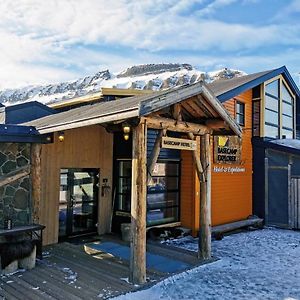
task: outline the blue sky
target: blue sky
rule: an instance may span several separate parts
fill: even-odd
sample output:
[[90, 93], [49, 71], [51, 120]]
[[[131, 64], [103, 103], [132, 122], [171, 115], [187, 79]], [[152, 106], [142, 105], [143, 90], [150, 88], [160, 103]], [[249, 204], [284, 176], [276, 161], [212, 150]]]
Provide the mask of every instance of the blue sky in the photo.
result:
[[242, 70], [248, 73], [256, 72], [286, 65], [299, 85], [300, 59], [299, 53], [300, 45], [300, 0], [109, 0], [13, 0], [0, 0], [0, 57], [1, 61], [0, 82], [0, 89], [24, 86], [34, 84], [43, 84], [75, 79], [106, 69], [117, 72], [135, 64], [176, 62], [189, 63], [203, 71], [211, 71], [225, 67]]

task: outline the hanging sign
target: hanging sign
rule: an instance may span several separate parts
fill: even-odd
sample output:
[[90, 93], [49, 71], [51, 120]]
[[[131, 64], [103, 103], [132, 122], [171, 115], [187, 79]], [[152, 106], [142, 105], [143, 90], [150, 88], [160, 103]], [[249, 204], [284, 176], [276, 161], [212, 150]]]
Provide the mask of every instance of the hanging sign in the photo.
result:
[[162, 148], [174, 149], [183, 150], [195, 150], [197, 149], [197, 145], [196, 141], [186, 139], [182, 139], [169, 137], [162, 137]]
[[214, 163], [239, 164], [241, 160], [241, 140], [239, 137], [235, 136], [215, 136], [214, 139]]

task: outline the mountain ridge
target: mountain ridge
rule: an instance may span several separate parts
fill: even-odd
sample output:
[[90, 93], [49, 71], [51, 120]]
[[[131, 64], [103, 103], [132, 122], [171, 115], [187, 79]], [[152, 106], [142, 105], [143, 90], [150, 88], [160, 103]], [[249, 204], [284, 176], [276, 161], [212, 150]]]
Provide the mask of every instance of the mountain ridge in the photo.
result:
[[164, 63], [160, 64], [145, 64], [132, 66], [118, 73], [111, 73], [108, 69], [96, 72], [95, 74], [91, 75], [71, 81], [53, 84], [32, 86], [16, 89], [9, 89], [0, 91], [0, 103], [7, 106], [32, 101], [37, 101], [44, 104], [48, 104], [82, 96], [98, 92], [103, 88], [137, 89], [142, 90], [152, 90], [156, 91], [186, 84], [191, 84], [201, 80], [208, 82], [216, 80], [228, 79], [245, 75], [247, 74], [242, 71], [236, 70], [226, 68], [212, 72], [204, 72], [197, 69], [191, 65], [186, 63]]

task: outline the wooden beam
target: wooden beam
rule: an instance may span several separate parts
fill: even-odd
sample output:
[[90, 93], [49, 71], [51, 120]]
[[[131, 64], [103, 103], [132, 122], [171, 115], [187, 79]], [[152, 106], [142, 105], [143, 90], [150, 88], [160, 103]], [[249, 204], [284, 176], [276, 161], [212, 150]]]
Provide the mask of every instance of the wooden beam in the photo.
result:
[[210, 119], [205, 122], [206, 126], [208, 126], [210, 128], [214, 130], [225, 129], [229, 129], [228, 125], [225, 121], [218, 119]]
[[179, 120], [177, 121], [182, 121], [181, 105], [180, 104], [176, 104], [173, 106], [174, 112], [173, 110], [173, 115], [174, 119]]
[[148, 117], [144, 118], [141, 119], [147, 119], [147, 124], [148, 128], [157, 129], [165, 129], [170, 131], [186, 133], [192, 133], [196, 135], [202, 135], [210, 132], [210, 130], [207, 126], [199, 124], [192, 123], [173, 120], [167, 118], [159, 117]]
[[4, 175], [0, 177], [0, 187], [2, 187], [6, 185], [16, 181], [30, 174], [30, 166], [25, 166], [16, 170]]
[[34, 143], [33, 145], [32, 143], [31, 154], [31, 177], [32, 187], [33, 217], [33, 222], [35, 223], [39, 223], [40, 214], [41, 196], [41, 190], [42, 186], [41, 181], [41, 155], [42, 145], [40, 144]]
[[130, 262], [130, 274], [129, 278], [132, 283], [137, 284], [141, 284], [146, 282], [146, 206], [147, 184], [146, 164], [147, 148], [146, 144], [147, 142], [147, 125], [146, 120], [141, 121], [137, 127], [133, 128], [132, 145], [133, 148], [132, 153], [132, 170], [131, 203], [131, 243], [130, 247], [131, 251]]
[[[198, 149], [194, 150], [196, 151], [192, 151], [193, 160], [195, 164], [196, 168], [196, 170], [198, 177], [199, 181], [201, 182], [205, 181], [205, 177], [203, 167], [200, 160], [200, 156], [198, 152]], [[193, 134], [192, 133], [188, 133], [188, 137], [192, 140], [195, 140], [195, 138]]]
[[213, 106], [218, 116], [222, 118], [234, 132], [234, 133], [240, 137], [242, 136], [242, 130], [241, 128], [234, 120], [230, 115], [229, 113], [217, 99], [210, 91], [205, 85], [203, 85], [202, 90], [203, 95]]
[[204, 260], [207, 260], [211, 258], [211, 159], [210, 138], [210, 134], [206, 134], [200, 137], [200, 156], [201, 162], [205, 169], [205, 181], [200, 182], [200, 227], [199, 234], [200, 232], [199, 240], [198, 257]]
[[161, 129], [163, 130], [160, 130], [156, 138], [155, 143], [153, 148], [147, 165], [148, 165], [148, 184], [151, 179], [155, 165], [159, 156], [161, 145], [162, 137], [166, 135], [166, 129]]

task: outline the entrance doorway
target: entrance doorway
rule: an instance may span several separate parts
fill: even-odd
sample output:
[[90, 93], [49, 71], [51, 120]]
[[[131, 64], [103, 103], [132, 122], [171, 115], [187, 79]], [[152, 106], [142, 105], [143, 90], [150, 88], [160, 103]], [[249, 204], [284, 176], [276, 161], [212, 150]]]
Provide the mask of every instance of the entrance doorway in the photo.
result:
[[74, 168], [70, 169], [61, 169], [60, 174], [60, 186], [59, 209], [59, 238], [63, 238], [96, 232], [97, 214], [98, 209], [99, 169], [86, 168], [84, 169], [77, 169]]

